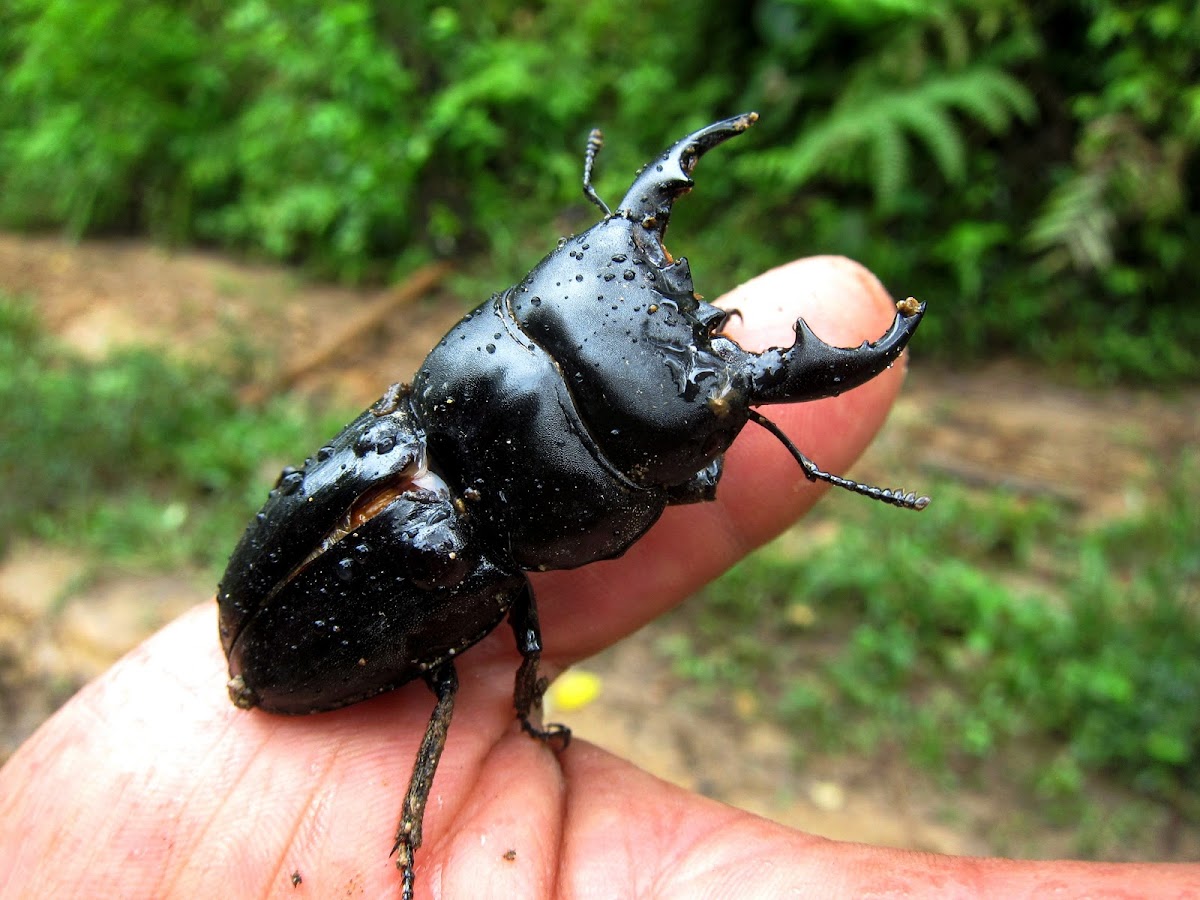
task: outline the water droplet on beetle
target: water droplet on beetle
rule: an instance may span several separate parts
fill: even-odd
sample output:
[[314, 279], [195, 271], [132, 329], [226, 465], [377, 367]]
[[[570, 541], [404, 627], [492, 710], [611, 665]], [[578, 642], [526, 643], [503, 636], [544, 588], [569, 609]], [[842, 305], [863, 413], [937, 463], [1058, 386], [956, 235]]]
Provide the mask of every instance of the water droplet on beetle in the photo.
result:
[[351, 581], [354, 577], [354, 560], [348, 557], [339, 560], [336, 566], [336, 573], [339, 580], [346, 582]]
[[398, 435], [397, 428], [394, 422], [390, 420], [379, 420], [375, 425], [359, 435], [354, 444], [354, 453], [359, 457], [363, 457], [372, 452], [383, 454], [388, 453], [395, 448], [398, 442]]
[[493, 355], [496, 351], [496, 346], [492, 343], [488, 343], [485, 347], [486, 352]]
[[295, 470], [289, 471], [285, 469], [278, 484], [279, 492], [284, 495], [290, 495], [296, 493], [302, 485], [304, 480], [304, 475], [300, 472]]

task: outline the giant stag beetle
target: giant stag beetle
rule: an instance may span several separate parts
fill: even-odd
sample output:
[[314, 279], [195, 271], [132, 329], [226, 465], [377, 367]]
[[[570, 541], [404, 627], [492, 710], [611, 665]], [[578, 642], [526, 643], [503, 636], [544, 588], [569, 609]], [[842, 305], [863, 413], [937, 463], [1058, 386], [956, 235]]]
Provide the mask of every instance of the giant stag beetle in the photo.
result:
[[542, 643], [534, 597], [525, 571], [570, 568], [618, 556], [645, 533], [668, 505], [713, 500], [727, 449], [749, 420], [767, 429], [786, 445], [810, 480], [823, 481], [902, 507], [921, 509], [928, 499], [864, 485], [822, 471], [753, 406], [831, 397], [873, 378], [898, 357], [923, 317], [924, 307], [910, 299], [899, 304], [893, 325], [877, 342], [846, 350], [825, 344], [798, 320], [793, 346], [750, 354], [721, 332], [730, 314], [696, 297], [687, 258], [673, 259], [662, 244], [674, 202], [693, 186], [692, 172], [701, 155], [755, 123], [754, 112], [709, 125], [681, 139], [641, 171], [614, 212], [597, 196], [590, 178], [602, 137], [593, 131], [585, 154], [584, 191], [605, 216], [585, 233], [563, 241], [517, 285], [493, 296], [457, 323], [425, 359], [411, 385], [396, 385], [297, 470], [286, 470], [233, 553], [219, 590], [220, 634], [229, 663], [231, 700], [239, 707], [301, 715], [353, 704], [421, 677], [436, 696], [436, 705], [418, 754], [395, 841], [405, 897], [412, 896], [414, 852], [420, 846], [423, 812], [451, 717], [457, 684], [454, 658], [509, 618], [523, 660], [515, 679], [514, 702], [519, 725], [533, 737], [568, 742], [563, 726], [538, 727], [531, 719], [547, 683], [537, 674]]

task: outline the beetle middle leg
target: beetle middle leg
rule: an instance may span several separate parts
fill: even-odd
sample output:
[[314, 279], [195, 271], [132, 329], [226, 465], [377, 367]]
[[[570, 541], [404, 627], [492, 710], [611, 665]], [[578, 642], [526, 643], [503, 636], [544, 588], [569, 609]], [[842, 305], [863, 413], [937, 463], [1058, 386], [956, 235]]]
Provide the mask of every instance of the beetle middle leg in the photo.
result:
[[425, 681], [436, 697], [437, 701], [417, 755], [397, 831], [392, 853], [397, 856], [397, 866], [402, 872], [402, 900], [414, 900], [414, 856], [422, 841], [422, 824], [425, 807], [430, 793], [435, 772], [443, 750], [453, 712], [458, 683], [457, 674], [452, 662], [447, 661], [426, 675]]
[[517, 673], [514, 688], [514, 706], [522, 729], [531, 736], [546, 742], [555, 741], [561, 742], [559, 749], [565, 749], [570, 741], [571, 733], [569, 728], [560, 724], [550, 724], [541, 729], [530, 721], [530, 715], [535, 707], [539, 707], [549, 683], [548, 679], [538, 674], [542, 645], [540, 627], [532, 587], [527, 583], [521, 593], [515, 600], [509, 612], [509, 620], [515, 636], [517, 647], [524, 659]]

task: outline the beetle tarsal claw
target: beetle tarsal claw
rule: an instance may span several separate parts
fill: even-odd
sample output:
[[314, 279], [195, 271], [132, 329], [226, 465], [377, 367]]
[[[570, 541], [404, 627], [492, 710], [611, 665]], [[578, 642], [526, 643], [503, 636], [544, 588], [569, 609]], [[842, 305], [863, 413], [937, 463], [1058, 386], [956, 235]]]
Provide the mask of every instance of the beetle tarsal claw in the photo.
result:
[[523, 731], [530, 736], [546, 744], [558, 744], [553, 749], [559, 752], [565, 751], [570, 744], [573, 733], [569, 727], [560, 723], [550, 723], [540, 728], [534, 725], [527, 719], [522, 719], [520, 723]]

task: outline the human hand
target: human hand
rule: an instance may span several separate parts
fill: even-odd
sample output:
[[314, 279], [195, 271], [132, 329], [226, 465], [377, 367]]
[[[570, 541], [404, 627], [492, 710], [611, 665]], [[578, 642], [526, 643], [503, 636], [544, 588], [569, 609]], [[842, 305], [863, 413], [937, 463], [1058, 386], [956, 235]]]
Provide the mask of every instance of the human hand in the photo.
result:
[[[212, 603], [183, 617], [142, 645], [57, 712], [0, 771], [0, 896], [399, 896], [400, 875], [387, 857], [413, 759], [434, 700], [420, 682], [342, 710], [298, 719], [237, 710], [228, 701]], [[512, 681], [518, 662], [509, 629], [502, 627], [457, 662], [461, 686], [449, 739], [434, 782], [416, 863], [417, 894], [428, 897], [659, 896], [856, 896], [881, 893], [950, 896], [1064, 896], [1200, 894], [1198, 867], [1039, 863], [947, 857], [829, 841], [798, 832], [666, 784], [580, 739], [559, 755], [520, 732], [512, 713]], [[660, 523], [621, 559], [534, 577], [545, 645], [543, 669], [551, 675], [647, 623], [795, 520], [820, 494], [780, 445], [761, 429], [747, 428], [731, 450], [716, 503], [669, 508]], [[774, 270], [725, 299], [745, 315], [729, 328], [747, 348], [789, 344], [798, 312], [827, 342], [847, 346], [882, 335], [895, 312], [890, 300], [866, 270], [844, 260], [819, 257]], [[772, 408], [771, 417], [824, 469], [840, 473], [874, 435], [902, 381], [902, 363], [841, 398]]]

